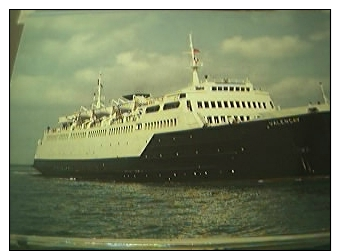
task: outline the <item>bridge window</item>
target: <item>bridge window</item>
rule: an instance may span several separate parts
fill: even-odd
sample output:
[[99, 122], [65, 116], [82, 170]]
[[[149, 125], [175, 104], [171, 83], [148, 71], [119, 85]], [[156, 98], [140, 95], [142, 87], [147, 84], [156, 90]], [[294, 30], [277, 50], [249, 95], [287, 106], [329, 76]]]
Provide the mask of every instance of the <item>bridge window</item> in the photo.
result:
[[155, 106], [147, 107], [146, 109], [146, 113], [150, 113], [159, 111], [160, 107], [161, 106], [157, 105]]
[[177, 102], [173, 102], [164, 104], [163, 109], [164, 110], [174, 109], [179, 107], [180, 103], [179, 101], [175, 101]]

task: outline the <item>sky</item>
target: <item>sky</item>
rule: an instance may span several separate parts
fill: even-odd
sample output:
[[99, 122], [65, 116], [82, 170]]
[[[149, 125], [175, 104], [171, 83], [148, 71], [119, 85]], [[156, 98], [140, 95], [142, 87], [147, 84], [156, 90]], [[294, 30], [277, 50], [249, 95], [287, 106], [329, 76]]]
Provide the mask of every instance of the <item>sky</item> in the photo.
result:
[[24, 26], [9, 88], [10, 146], [10, 164], [33, 164], [36, 145], [47, 126], [56, 126], [60, 116], [74, 114], [81, 106], [90, 107], [96, 86], [98, 75], [102, 73], [103, 90], [107, 103], [124, 95], [136, 92], [145, 92], [157, 96], [189, 86], [192, 76], [189, 66], [189, 32], [193, 35], [194, 47], [200, 50], [199, 57], [203, 65], [199, 73], [202, 80], [206, 73], [211, 80], [225, 78], [244, 79], [248, 77], [254, 86], [270, 92], [275, 104], [285, 108], [323, 100], [319, 84], [322, 81], [327, 98], [331, 101], [331, 19], [329, 11], [304, 10], [241, 10], [237, 11], [217, 10], [75, 10], [47, 10], [33, 11], [24, 11], [20, 21]]

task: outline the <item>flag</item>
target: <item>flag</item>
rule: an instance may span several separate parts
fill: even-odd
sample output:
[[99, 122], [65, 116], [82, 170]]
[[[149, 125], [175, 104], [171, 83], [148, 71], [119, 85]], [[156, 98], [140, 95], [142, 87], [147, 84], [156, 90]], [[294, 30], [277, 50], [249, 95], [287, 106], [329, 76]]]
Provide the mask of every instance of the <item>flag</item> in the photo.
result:
[[200, 51], [198, 49], [194, 48], [193, 51], [195, 53], [199, 53]]

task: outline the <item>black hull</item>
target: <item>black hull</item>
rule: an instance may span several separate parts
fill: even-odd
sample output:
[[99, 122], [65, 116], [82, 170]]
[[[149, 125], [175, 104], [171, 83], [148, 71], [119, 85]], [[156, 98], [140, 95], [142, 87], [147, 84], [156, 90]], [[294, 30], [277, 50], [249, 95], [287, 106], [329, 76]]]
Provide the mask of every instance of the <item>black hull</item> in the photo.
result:
[[331, 161], [330, 150], [331, 146], [330, 125], [330, 112], [320, 112], [278, 119], [274, 119], [199, 129], [171, 133], [155, 134], [140, 157], [84, 160], [51, 160], [35, 159], [34, 167], [46, 176], [74, 178], [81, 179], [106, 179], [118, 181], [130, 181], [134, 182], [141, 181], [190, 181], [213, 180], [250, 179], [261, 179], [312, 176], [331, 176]]

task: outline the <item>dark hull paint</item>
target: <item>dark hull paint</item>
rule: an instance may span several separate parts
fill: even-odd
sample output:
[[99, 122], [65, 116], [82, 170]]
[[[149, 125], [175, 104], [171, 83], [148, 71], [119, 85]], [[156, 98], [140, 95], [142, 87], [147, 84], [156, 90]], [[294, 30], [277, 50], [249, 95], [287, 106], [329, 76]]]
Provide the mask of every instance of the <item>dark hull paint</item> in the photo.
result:
[[331, 170], [331, 162], [330, 149], [331, 145], [330, 128], [330, 112], [319, 112], [279, 119], [273, 119], [230, 125], [154, 135], [152, 139], [140, 157], [82, 160], [51, 160], [35, 159], [34, 167], [46, 176], [75, 178], [80, 179], [106, 179], [120, 181], [185, 181], [208, 180], [249, 179], [259, 179], [313, 176], [330, 176]]

